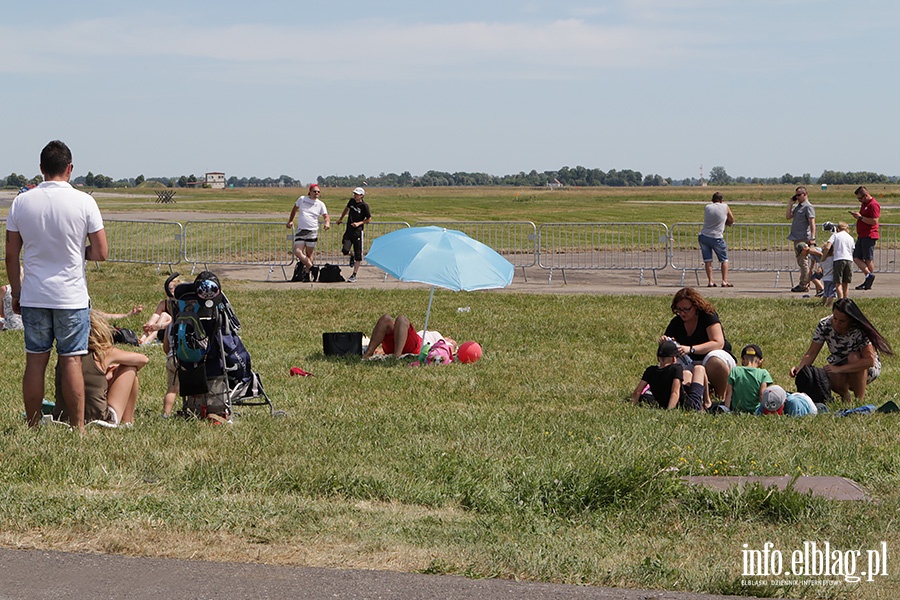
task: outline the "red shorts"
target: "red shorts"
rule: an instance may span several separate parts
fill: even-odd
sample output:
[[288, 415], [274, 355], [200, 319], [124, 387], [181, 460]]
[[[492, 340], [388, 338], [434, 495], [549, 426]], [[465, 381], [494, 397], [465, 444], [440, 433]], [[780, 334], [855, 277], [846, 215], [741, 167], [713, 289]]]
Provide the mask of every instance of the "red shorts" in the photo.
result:
[[[422, 340], [416, 331], [412, 324], [410, 324], [406, 341], [401, 354], [418, 354], [421, 349]], [[393, 331], [386, 334], [382, 342], [382, 348], [386, 354], [393, 354], [395, 347]]]

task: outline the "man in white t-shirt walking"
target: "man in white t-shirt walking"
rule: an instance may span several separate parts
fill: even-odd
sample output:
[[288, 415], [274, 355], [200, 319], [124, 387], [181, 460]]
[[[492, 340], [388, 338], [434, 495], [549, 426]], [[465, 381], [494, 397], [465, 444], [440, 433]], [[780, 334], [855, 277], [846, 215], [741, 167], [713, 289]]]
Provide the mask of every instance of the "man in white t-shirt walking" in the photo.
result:
[[[11, 205], [6, 226], [6, 269], [12, 290], [13, 310], [23, 316], [26, 363], [23, 379], [23, 396], [28, 424], [33, 427], [40, 423], [46, 370], [54, 340], [59, 362], [64, 398], [72, 426], [84, 430], [84, 385], [81, 360], [87, 354], [90, 325], [90, 302], [85, 274], [85, 261], [105, 261], [109, 252], [101, 213], [92, 196], [74, 189], [68, 182], [73, 168], [71, 151], [62, 141], [52, 141], [41, 151], [40, 168], [45, 181], [35, 188], [18, 195]], [[24, 279], [20, 277], [20, 252], [24, 266]]]
[[315, 249], [318, 237], [318, 231], [320, 218], [324, 218], [324, 230], [330, 230], [330, 219], [325, 204], [319, 199], [320, 189], [317, 184], [311, 184], [308, 190], [308, 196], [301, 196], [296, 202], [290, 214], [286, 227], [294, 230], [294, 217], [298, 216], [294, 239], [293, 252], [299, 262], [303, 264], [303, 281], [309, 281], [309, 276], [313, 266]]

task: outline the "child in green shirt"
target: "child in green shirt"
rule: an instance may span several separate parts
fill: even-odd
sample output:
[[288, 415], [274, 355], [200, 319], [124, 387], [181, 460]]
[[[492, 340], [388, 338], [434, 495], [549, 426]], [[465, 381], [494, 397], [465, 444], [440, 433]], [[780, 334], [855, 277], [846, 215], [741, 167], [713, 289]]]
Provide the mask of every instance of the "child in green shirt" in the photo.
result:
[[767, 370], [761, 368], [763, 360], [762, 349], [757, 345], [751, 344], [744, 347], [741, 353], [741, 366], [734, 367], [729, 374], [724, 401], [726, 406], [733, 412], [741, 412], [755, 414], [759, 406], [762, 395], [768, 384], [772, 384], [773, 380]]

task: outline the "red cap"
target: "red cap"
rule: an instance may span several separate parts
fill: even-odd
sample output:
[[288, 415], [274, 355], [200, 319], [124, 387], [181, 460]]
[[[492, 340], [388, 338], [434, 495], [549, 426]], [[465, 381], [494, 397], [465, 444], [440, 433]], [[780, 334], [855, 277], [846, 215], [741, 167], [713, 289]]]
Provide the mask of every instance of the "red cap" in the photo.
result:
[[314, 189], [320, 189], [318, 184], [314, 183], [309, 186], [309, 191], [311, 191]]

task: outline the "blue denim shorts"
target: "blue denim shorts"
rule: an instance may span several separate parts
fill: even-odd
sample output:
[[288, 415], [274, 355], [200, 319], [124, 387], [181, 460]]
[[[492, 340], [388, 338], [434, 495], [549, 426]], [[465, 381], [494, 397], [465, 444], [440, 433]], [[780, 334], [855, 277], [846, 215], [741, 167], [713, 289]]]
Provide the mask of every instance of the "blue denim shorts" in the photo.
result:
[[21, 312], [24, 328], [25, 349], [27, 353], [45, 353], [50, 351], [55, 339], [58, 356], [73, 356], [87, 354], [90, 325], [90, 308], [76, 309], [55, 309], [28, 307], [22, 307]]
[[714, 251], [717, 258], [720, 263], [728, 261], [727, 252], [727, 247], [723, 238], [714, 238], [699, 234], [698, 239], [702, 257], [704, 262], [712, 262]]

